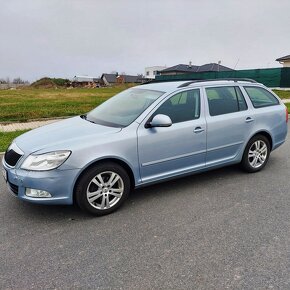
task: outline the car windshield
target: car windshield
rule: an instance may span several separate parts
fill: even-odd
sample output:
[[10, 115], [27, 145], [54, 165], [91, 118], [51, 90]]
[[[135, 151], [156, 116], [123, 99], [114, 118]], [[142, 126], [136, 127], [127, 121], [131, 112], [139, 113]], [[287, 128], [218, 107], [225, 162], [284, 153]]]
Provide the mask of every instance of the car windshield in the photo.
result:
[[85, 116], [84, 115], [85, 119], [91, 122], [107, 126], [116, 127], [125, 127], [132, 123], [134, 120], [158, 98], [165, 92], [144, 89], [136, 88], [131, 88], [120, 93], [111, 98], [90, 112]]

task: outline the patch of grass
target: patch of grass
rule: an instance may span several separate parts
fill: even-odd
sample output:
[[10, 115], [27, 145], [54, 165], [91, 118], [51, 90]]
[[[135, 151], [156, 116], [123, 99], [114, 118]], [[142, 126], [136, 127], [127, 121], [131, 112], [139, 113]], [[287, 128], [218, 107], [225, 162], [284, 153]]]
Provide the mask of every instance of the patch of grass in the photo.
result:
[[290, 103], [284, 103], [284, 104], [287, 108], [289, 113], [290, 111]]
[[86, 113], [114, 95], [131, 86], [126, 85], [116, 86], [117, 87], [107, 88], [85, 89], [81, 88], [71, 89], [67, 89], [63, 88], [59, 89], [36, 89], [31, 87], [14, 90], [0, 90], [0, 121], [19, 121], [26, 121], [32, 119], [49, 118], [67, 116], [72, 116]]
[[20, 135], [30, 130], [20, 130], [22, 131], [6, 132], [0, 132], [0, 152], [2, 152], [6, 151], [6, 150], [13, 140], [14, 139]]
[[[20, 122], [35, 119], [61, 117], [79, 115], [89, 111], [114, 95], [133, 85], [121, 85], [116, 87], [106, 88], [87, 89], [81, 88], [70, 89], [62, 88], [53, 88], [49, 89], [29, 87], [15, 90], [0, 90], [0, 122], [6, 121], [9, 122]], [[274, 90], [275, 93], [281, 98], [290, 99], [290, 91]]]
[[282, 90], [273, 90], [273, 92], [277, 94], [281, 99], [290, 99], [290, 91]]

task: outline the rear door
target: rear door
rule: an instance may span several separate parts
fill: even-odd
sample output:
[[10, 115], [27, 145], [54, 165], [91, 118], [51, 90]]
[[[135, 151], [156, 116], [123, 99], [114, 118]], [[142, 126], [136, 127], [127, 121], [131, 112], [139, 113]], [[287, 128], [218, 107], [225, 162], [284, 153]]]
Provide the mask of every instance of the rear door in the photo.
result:
[[250, 132], [253, 125], [253, 118], [239, 86], [219, 86], [217, 87], [208, 87], [204, 89], [207, 100], [207, 145], [206, 166], [213, 166], [233, 161], [241, 151], [245, 142], [248, 138]]

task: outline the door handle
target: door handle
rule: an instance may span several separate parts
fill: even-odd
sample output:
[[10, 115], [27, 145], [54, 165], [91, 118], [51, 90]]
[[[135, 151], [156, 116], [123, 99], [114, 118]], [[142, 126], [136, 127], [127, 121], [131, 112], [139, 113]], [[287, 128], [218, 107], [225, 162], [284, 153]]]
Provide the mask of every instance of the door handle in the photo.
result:
[[248, 123], [253, 122], [255, 120], [253, 118], [249, 117], [247, 117], [245, 122]]
[[196, 127], [194, 130], [194, 133], [199, 133], [204, 131], [204, 129], [200, 127]]

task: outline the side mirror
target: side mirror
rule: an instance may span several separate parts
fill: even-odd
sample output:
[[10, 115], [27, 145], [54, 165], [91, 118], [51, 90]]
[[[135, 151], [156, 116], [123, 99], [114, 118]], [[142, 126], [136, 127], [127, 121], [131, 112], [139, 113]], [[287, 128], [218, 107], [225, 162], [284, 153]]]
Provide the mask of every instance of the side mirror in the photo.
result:
[[159, 114], [155, 116], [154, 117], [150, 123], [150, 126], [148, 127], [170, 127], [172, 125], [172, 121], [169, 116], [163, 114]]

